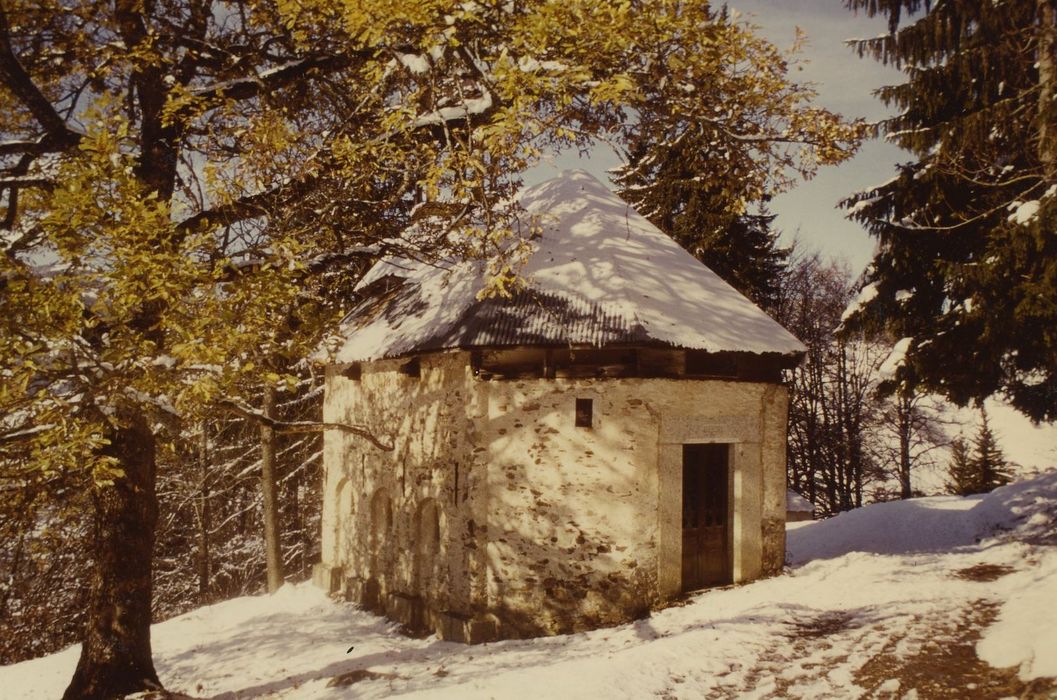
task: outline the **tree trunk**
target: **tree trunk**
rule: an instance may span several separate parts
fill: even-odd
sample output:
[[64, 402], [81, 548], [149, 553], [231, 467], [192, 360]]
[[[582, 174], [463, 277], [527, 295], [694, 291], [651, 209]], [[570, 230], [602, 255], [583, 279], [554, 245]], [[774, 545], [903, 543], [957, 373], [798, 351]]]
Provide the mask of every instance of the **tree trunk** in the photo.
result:
[[1053, 182], [1057, 176], [1057, 127], [1054, 123], [1054, 116], [1057, 109], [1054, 104], [1055, 92], [1055, 80], [1057, 80], [1057, 58], [1054, 51], [1057, 46], [1057, 11], [1054, 7], [1054, 0], [1037, 0], [1036, 6], [1038, 25], [1038, 48], [1037, 59], [1039, 88], [1039, 142], [1038, 147], [1040, 160], [1047, 181]]
[[212, 526], [210, 493], [208, 477], [209, 462], [208, 437], [208, 425], [207, 421], [202, 421], [199, 445], [199, 494], [198, 515], [199, 521], [198, 546], [199, 602], [208, 605], [211, 573], [211, 562], [209, 544], [209, 532]]
[[[301, 467], [299, 465], [285, 481], [286, 502], [289, 507], [289, 520], [296, 529], [296, 541], [298, 545], [298, 551], [295, 564], [298, 576], [303, 577], [307, 571], [306, 555], [309, 542], [303, 518], [303, 512], [300, 500]], [[310, 437], [305, 439], [304, 444], [311, 445], [314, 438]]]
[[[262, 457], [262, 468], [261, 473], [262, 483], [264, 531], [267, 573], [267, 592], [274, 592], [283, 584], [284, 580], [280, 541], [276, 464], [275, 433], [271, 426], [261, 423], [260, 434]], [[262, 412], [266, 418], [275, 418], [275, 389], [271, 386], [266, 386], [263, 393]]]
[[912, 420], [913, 403], [908, 396], [898, 396], [897, 401], [897, 408], [899, 428], [899, 478], [901, 490], [901, 499], [910, 499], [912, 495], [911, 473], [912, 461], [910, 452], [913, 427]]
[[160, 683], [152, 662], [150, 635], [152, 592], [151, 567], [158, 507], [155, 486], [155, 441], [145, 416], [137, 414], [125, 417], [127, 425], [113, 432], [104, 454], [115, 458], [124, 473], [112, 486], [96, 486], [93, 496], [95, 511], [93, 534], [94, 571], [91, 577], [85, 634], [80, 657], [74, 676], [64, 695], [64, 700], [102, 699], [160, 688]]

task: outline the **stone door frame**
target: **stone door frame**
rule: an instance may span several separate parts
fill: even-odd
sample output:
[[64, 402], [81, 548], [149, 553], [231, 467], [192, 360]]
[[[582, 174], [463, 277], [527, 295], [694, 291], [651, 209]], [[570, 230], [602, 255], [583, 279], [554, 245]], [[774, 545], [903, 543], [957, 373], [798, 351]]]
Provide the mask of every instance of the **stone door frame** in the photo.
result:
[[662, 599], [674, 598], [682, 593], [682, 480], [683, 444], [726, 443], [730, 445], [731, 523], [733, 582], [738, 583], [758, 578], [762, 570], [762, 448], [758, 415], [733, 415], [717, 417], [661, 416], [658, 450], [658, 591]]

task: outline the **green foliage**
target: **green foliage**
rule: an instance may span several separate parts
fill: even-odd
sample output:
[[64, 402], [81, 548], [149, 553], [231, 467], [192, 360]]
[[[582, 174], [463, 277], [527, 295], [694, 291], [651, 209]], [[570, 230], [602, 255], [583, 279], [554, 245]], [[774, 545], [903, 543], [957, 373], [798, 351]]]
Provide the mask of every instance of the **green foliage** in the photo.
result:
[[958, 495], [967, 495], [979, 492], [977, 488], [978, 479], [965, 440], [959, 437], [951, 443], [951, 455], [948, 467], [948, 477], [947, 488], [949, 492]]
[[962, 438], [954, 440], [951, 447], [951, 460], [949, 464], [947, 488], [951, 493], [963, 496], [988, 492], [1011, 481], [1012, 477], [1009, 468], [1009, 464], [997, 443], [996, 437], [991, 429], [986, 411], [981, 408], [981, 423], [972, 441], [972, 451]]
[[752, 27], [733, 20], [726, 12], [702, 8], [698, 16], [700, 44], [692, 48], [659, 34], [647, 45], [648, 57], [640, 100], [634, 105], [638, 119], [627, 129], [626, 164], [615, 172], [620, 195], [732, 285], [770, 311], [777, 301], [779, 275], [789, 252], [779, 249], [763, 204], [800, 177], [811, 178], [818, 166], [842, 161], [854, 152], [865, 127], [860, 123], [849, 124], [833, 113], [809, 105], [815, 94], [809, 85], [788, 82], [786, 72], [796, 50], [787, 56], [753, 34]]
[[689, 193], [692, 207], [666, 229], [763, 302], [780, 256], [764, 217], [746, 216], [747, 207], [851, 152], [862, 129], [811, 105], [812, 90], [788, 80], [786, 58], [752, 30], [703, 4], [660, 0], [620, 3], [538, 0], [516, 3], [390, 0], [383, 6], [322, 0], [228, 4], [191, 0], [163, 5], [93, 1], [69, 5], [18, 0], [4, 5], [0, 38], [10, 51], [0, 89], [3, 139], [17, 145], [0, 153], [0, 172], [29, 179], [0, 187], [7, 194], [4, 281], [0, 408], [20, 419], [2, 427], [36, 445], [20, 451], [22, 465], [88, 467], [105, 483], [121, 469], [98, 450], [126, 410], [149, 413], [164, 425], [199, 420], [222, 397], [256, 396], [262, 383], [284, 381], [340, 316], [359, 273], [383, 251], [424, 257], [478, 256], [489, 259], [490, 295], [515, 290], [526, 244], [514, 234], [519, 174], [546, 150], [584, 146], [601, 137], [624, 144], [635, 157], [634, 177], [669, 188], [672, 174], [642, 165], [664, 155], [670, 137], [682, 132], [693, 145], [718, 140], [692, 165], [701, 185], [672, 189], [666, 204]]
[[880, 89], [879, 96], [900, 114], [882, 125], [887, 138], [908, 150], [915, 160], [900, 166], [894, 180], [850, 197], [843, 203], [880, 243], [866, 279], [878, 292], [846, 326], [887, 327], [894, 336], [915, 339], [899, 382], [945, 395], [962, 406], [999, 392], [1033, 420], [1057, 420], [1057, 240], [1052, 234], [1057, 221], [1054, 91], [1055, 87], [1054, 18], [1052, 4], [1033, 1], [923, 3], [916, 0], [852, 0], [849, 8], [889, 16], [892, 34], [858, 42], [858, 51], [904, 70], [906, 82]]

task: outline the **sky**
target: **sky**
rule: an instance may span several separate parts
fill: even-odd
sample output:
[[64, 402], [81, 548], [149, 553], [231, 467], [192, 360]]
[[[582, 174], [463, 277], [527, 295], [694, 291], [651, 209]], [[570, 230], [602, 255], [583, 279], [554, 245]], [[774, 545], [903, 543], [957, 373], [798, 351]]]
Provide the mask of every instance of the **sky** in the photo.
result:
[[[891, 113], [871, 93], [879, 86], [902, 82], [902, 74], [869, 58], [860, 59], [843, 41], [849, 38], [874, 36], [887, 32], [887, 20], [856, 15], [845, 9], [839, 0], [729, 0], [730, 7], [743, 13], [748, 21], [758, 26], [762, 35], [781, 48], [788, 48], [793, 43], [797, 25], [806, 33], [808, 41], [801, 54], [802, 64], [791, 73], [794, 80], [814, 83], [818, 94], [817, 104], [850, 118], [863, 117], [870, 121], [882, 119]], [[847, 220], [836, 206], [839, 200], [852, 193], [890, 179], [895, 174], [894, 163], [910, 160], [909, 154], [886, 142], [875, 140], [866, 143], [856, 156], [843, 164], [823, 169], [815, 178], [774, 199], [770, 205], [784, 245], [796, 237], [811, 250], [818, 250], [824, 257], [846, 260], [854, 275], [861, 271], [872, 257], [873, 241], [859, 224]], [[572, 153], [566, 153], [541, 166], [526, 178], [529, 183], [553, 176], [558, 169], [584, 168], [605, 181], [607, 170], [619, 164], [618, 158], [608, 147], [599, 146], [585, 160]]]
[[[808, 44], [803, 48], [801, 69], [792, 71], [796, 80], [814, 82], [818, 95], [817, 103], [850, 118], [861, 117], [874, 122], [892, 114], [871, 92], [880, 86], [904, 82], [902, 74], [869, 58], [860, 58], [844, 43], [846, 39], [871, 37], [887, 33], [887, 20], [852, 14], [840, 0], [727, 0], [730, 7], [739, 10], [768, 39], [781, 48], [788, 48], [793, 42], [797, 25], [807, 34]], [[776, 198], [770, 203], [784, 245], [796, 238], [809, 249], [819, 251], [823, 257], [846, 261], [853, 275], [863, 270], [873, 255], [874, 242], [860, 225], [846, 219], [836, 203], [849, 194], [886, 181], [895, 175], [895, 164], [912, 160], [908, 153], [882, 140], [868, 141], [854, 158], [840, 165], [822, 169], [815, 178]], [[1012, 409], [996, 401], [988, 401], [988, 410], [1007, 456], [1027, 468], [1041, 468], [1053, 464], [1057, 454], [1057, 425], [1035, 426]], [[606, 182], [606, 171], [620, 163], [616, 155], [607, 147], [597, 147], [585, 160], [572, 153], [563, 154], [527, 174], [526, 181], [530, 183], [553, 177], [559, 169], [584, 168]], [[958, 415], [969, 433], [976, 417], [962, 413]]]

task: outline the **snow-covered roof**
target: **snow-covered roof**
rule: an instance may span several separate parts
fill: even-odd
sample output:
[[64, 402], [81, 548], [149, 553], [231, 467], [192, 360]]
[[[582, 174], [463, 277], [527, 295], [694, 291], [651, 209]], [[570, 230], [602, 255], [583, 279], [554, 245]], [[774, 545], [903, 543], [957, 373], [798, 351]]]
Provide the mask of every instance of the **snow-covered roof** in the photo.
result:
[[795, 337], [586, 172], [577, 169], [523, 191], [519, 201], [529, 215], [539, 215], [544, 232], [530, 244], [535, 248], [521, 272], [528, 287], [512, 299], [476, 299], [484, 284], [483, 263], [469, 260], [440, 266], [394, 259], [380, 261], [362, 280], [358, 289], [383, 288], [385, 293], [371, 295], [350, 311], [339, 332], [343, 341], [329, 359], [343, 363], [402, 356], [417, 352], [476, 347], [652, 344], [714, 352], [734, 351], [795, 357], [807, 350]]
[[813, 504], [793, 489], [787, 489], [786, 508], [787, 512], [813, 512], [814, 508]]

